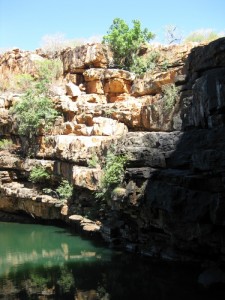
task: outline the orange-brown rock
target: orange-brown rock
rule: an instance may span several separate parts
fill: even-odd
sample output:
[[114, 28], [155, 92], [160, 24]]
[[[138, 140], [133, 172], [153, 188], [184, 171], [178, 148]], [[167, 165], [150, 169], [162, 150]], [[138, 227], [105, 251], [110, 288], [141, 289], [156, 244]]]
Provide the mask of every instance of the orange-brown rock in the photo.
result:
[[77, 104], [77, 103], [71, 100], [71, 98], [65, 95], [63, 95], [59, 97], [56, 97], [53, 99], [56, 109], [60, 111], [67, 112], [71, 112], [76, 113], [78, 111]]
[[72, 74], [68, 73], [65, 77], [66, 80], [69, 81], [70, 81], [76, 85], [78, 85], [78, 86], [83, 83], [84, 80], [82, 75], [80, 74]]
[[131, 97], [129, 93], [108, 93], [107, 96], [107, 102], [109, 103], [120, 102], [125, 101]]
[[11, 213], [19, 213], [23, 211], [30, 215], [34, 218], [38, 217], [44, 219], [50, 220], [57, 219], [62, 219], [65, 217], [61, 214], [61, 210], [64, 205], [57, 199], [47, 195], [40, 195], [36, 190], [31, 188], [26, 188], [22, 183], [14, 182], [5, 183], [0, 185], [1, 198], [0, 205], [0, 210], [5, 211]]
[[109, 65], [112, 60], [112, 55], [109, 49], [106, 45], [98, 44], [85, 44], [87, 45], [77, 46], [78, 47], [72, 49], [70, 48], [62, 52], [61, 57], [63, 64], [64, 74], [71, 73], [82, 73], [88, 68], [92, 67], [101, 68], [105, 68]]
[[129, 94], [131, 91], [131, 82], [127, 80], [125, 80], [121, 78], [112, 78], [108, 80], [107, 80], [104, 86], [104, 92], [107, 94], [114, 93], [118, 94], [127, 93]]
[[75, 128], [74, 123], [70, 122], [65, 122], [63, 125], [63, 134], [65, 134], [65, 135], [74, 133], [74, 126]]
[[101, 154], [102, 151], [110, 146], [112, 139], [116, 143], [115, 137], [111, 136], [87, 136], [65, 135], [57, 135], [53, 136], [49, 136], [41, 141], [39, 150], [37, 153], [37, 158], [45, 158], [45, 159], [49, 158], [54, 159], [56, 158], [60, 160], [66, 160], [72, 162], [86, 162], [89, 157], [91, 157], [92, 153], [95, 152]]
[[93, 126], [93, 135], [115, 136], [122, 136], [127, 133], [127, 129], [125, 125], [123, 123], [119, 123], [118, 121], [103, 117], [97, 117], [93, 118], [94, 125]]
[[73, 185], [74, 183], [75, 187], [79, 187], [86, 188], [93, 191], [98, 189], [98, 188], [102, 174], [102, 170], [99, 168], [90, 168], [86, 167], [74, 166], [72, 170]]
[[86, 105], [84, 104], [90, 105], [90, 103], [97, 104], [103, 104], [107, 103], [107, 100], [105, 95], [100, 95], [93, 93], [91, 94], [83, 94], [78, 97], [77, 102], [78, 105]]
[[71, 97], [73, 100], [75, 96], [75, 99], [79, 96], [81, 95], [81, 91], [79, 87], [70, 81], [70, 83], [69, 81], [66, 85], [66, 91], [67, 95]]
[[87, 93], [93, 93], [102, 94], [115, 93], [119, 94], [124, 93], [130, 93], [131, 86], [135, 76], [134, 74], [124, 70], [114, 69], [98, 69], [92, 68], [90, 69], [85, 71], [83, 75], [84, 75], [84, 79], [86, 83], [87, 89]]
[[108, 69], [102, 68], [89, 68], [91, 69], [87, 69], [83, 74], [85, 82], [100, 80], [104, 80], [105, 76], [105, 71]]
[[10, 80], [12, 75], [23, 74], [28, 74], [35, 75], [36, 73], [36, 62], [39, 61], [43, 60], [43, 57], [34, 53], [27, 51], [22, 51], [18, 49], [14, 49], [11, 51], [6, 52], [1, 55], [0, 56], [0, 73], [2, 77], [2, 79]]
[[99, 80], [94, 80], [86, 82], [86, 92], [89, 94], [95, 93], [96, 94], [104, 95], [104, 89], [103, 82]]
[[5, 125], [9, 123], [9, 110], [4, 108], [0, 108], [0, 126], [1, 126]]
[[92, 132], [92, 127], [90, 132], [88, 132], [87, 126], [84, 124], [76, 124], [74, 127], [74, 134], [81, 136], [90, 136]]
[[154, 52], [158, 54], [157, 65], [160, 68], [164, 68], [181, 66], [184, 65], [185, 61], [187, 58], [190, 52], [193, 47], [197, 46], [198, 43], [184, 43], [186, 44], [174, 45], [170, 45], [166, 46], [162, 45], [151, 45], [148, 49], [144, 55], [148, 55], [149, 53]]
[[174, 83], [175, 78], [178, 74], [182, 73], [182, 68], [177, 68], [163, 72], [158, 72], [152, 73], [151, 71], [147, 72], [143, 75], [135, 79], [133, 84], [132, 87], [131, 94], [136, 97], [146, 95], [154, 95], [161, 92], [162, 86], [167, 84]]

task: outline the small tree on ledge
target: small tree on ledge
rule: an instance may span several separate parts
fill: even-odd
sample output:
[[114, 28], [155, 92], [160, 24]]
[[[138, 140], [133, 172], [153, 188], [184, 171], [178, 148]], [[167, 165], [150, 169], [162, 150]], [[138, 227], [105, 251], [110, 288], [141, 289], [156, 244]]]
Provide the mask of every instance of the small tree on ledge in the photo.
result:
[[114, 54], [114, 63], [116, 67], [128, 70], [130, 70], [136, 59], [138, 55], [138, 51], [141, 45], [145, 44], [155, 37], [153, 33], [152, 33], [146, 28], [142, 30], [140, 21], [136, 20], [133, 20], [133, 28], [129, 28], [125, 21], [119, 18], [115, 18], [112, 25], [111, 25], [107, 35], [103, 36], [103, 43], [108, 44], [111, 48]]

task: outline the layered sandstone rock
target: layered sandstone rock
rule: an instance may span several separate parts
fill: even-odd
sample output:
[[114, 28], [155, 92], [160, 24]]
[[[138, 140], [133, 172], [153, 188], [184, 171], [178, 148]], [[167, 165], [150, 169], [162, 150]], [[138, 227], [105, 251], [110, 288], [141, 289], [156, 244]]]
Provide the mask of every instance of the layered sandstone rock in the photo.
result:
[[[223, 261], [225, 256], [224, 233], [225, 216], [224, 207], [224, 171], [225, 163], [224, 126], [225, 122], [224, 111], [225, 102], [224, 89], [225, 63], [223, 54], [225, 39], [220, 39], [207, 45], [191, 49], [194, 45], [185, 45], [154, 48], [159, 53], [156, 69], [140, 76], [122, 70], [110, 69], [112, 58], [106, 47], [100, 44], [81, 46], [63, 51], [61, 55], [64, 66], [65, 79], [78, 86], [76, 91], [64, 87], [54, 88], [51, 95], [57, 110], [61, 113], [48, 136], [37, 136], [34, 147], [35, 151], [32, 158], [21, 157], [21, 153], [26, 157], [26, 138], [18, 136], [16, 123], [11, 122], [8, 111], [15, 101], [20, 101], [22, 95], [14, 94], [3, 94], [0, 98], [0, 133], [5, 138], [12, 138], [16, 147], [10, 152], [5, 150], [0, 152], [0, 210], [19, 213], [21, 210], [37, 218], [62, 219], [74, 226], [90, 232], [101, 232], [102, 236], [110, 243], [144, 254], [172, 260], [190, 260], [201, 259], [202, 255], [216, 255]], [[106, 201], [99, 201], [94, 194], [99, 188], [104, 171], [104, 162], [107, 151], [111, 146], [128, 157], [124, 179], [120, 186], [113, 190]], [[73, 198], [67, 204], [59, 203], [55, 196], [43, 195], [40, 185], [32, 185], [28, 180], [31, 169], [38, 165], [43, 166], [51, 172], [53, 184], [59, 183], [61, 178], [67, 179], [74, 187], [75, 192]], [[17, 50], [3, 57], [1, 69], [11, 66], [10, 70], [23, 71], [23, 64], [16, 55]], [[176, 94], [171, 104], [166, 106], [166, 95], [164, 87], [171, 84], [176, 86]], [[151, 49], [146, 49], [142, 55], [147, 55]]]
[[103, 68], [105, 68], [109, 66], [109, 65], [112, 60], [112, 55], [109, 50], [107, 46], [100, 44], [90, 44], [92, 45], [87, 45], [77, 46], [77, 47], [73, 49], [69, 48], [62, 52], [61, 56], [64, 68], [64, 72], [67, 73], [83, 73], [85, 69], [92, 67]]
[[35, 75], [36, 73], [36, 62], [38, 61], [42, 61], [43, 57], [35, 53], [32, 53], [28, 51], [22, 51], [19, 49], [12, 49], [14, 50], [10, 51], [4, 53], [0, 55], [0, 75], [2, 80], [6, 80], [6, 79], [10, 80], [12, 75], [24, 74], [28, 74]]

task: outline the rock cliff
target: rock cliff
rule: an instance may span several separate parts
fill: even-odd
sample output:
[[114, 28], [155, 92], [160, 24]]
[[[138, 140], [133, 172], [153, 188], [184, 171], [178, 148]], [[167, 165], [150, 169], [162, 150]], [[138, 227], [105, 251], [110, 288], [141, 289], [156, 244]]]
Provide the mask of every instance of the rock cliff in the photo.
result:
[[[2, 92], [0, 96], [0, 137], [13, 141], [13, 146], [0, 150], [0, 212], [15, 214], [25, 213], [36, 219], [62, 220], [87, 232], [98, 233], [112, 245], [122, 247], [128, 250], [159, 258], [181, 261], [211, 259], [225, 260], [225, 188], [224, 184], [225, 160], [224, 126], [225, 122], [225, 39], [221, 38], [207, 45], [184, 45], [161, 47], [157, 50], [160, 54], [155, 69], [138, 76], [127, 71], [112, 68], [112, 55], [106, 47], [100, 44], [82, 46], [67, 49], [56, 56], [64, 63], [61, 78], [51, 91], [51, 97], [57, 110], [61, 112], [61, 116], [57, 118], [50, 133], [45, 135], [40, 132], [34, 140], [35, 153], [28, 157], [26, 138], [18, 134], [17, 121], [13, 120], [9, 110], [15, 102], [20, 101], [22, 94], [5, 88], [10, 76], [23, 73], [28, 73], [35, 77], [35, 61], [45, 59], [40, 50], [35, 53], [23, 52], [17, 49], [0, 56], [0, 72]], [[120, 190], [111, 193], [105, 201], [97, 199], [95, 192], [101, 187], [101, 179], [104, 175], [103, 164], [109, 150], [113, 147], [116, 152], [128, 156]], [[53, 175], [53, 185], [62, 178], [67, 179], [74, 187], [73, 197], [67, 201], [60, 201], [54, 194], [48, 195], [44, 194], [40, 185], [29, 182], [29, 174], [34, 166], [44, 166]]]

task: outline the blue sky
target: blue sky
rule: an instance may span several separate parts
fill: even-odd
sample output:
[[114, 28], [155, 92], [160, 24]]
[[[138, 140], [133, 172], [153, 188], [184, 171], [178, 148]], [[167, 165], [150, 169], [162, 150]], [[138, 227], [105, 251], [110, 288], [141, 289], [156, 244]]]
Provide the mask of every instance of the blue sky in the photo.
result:
[[40, 47], [42, 38], [44, 35], [64, 34], [66, 39], [76, 39], [102, 35], [106, 34], [114, 18], [118, 17], [124, 19], [129, 25], [133, 19], [140, 20], [143, 27], [147, 27], [151, 31], [156, 34], [156, 40], [163, 40], [165, 26], [172, 24], [177, 26], [184, 36], [195, 30], [205, 28], [210, 28], [218, 32], [225, 31], [225, 0], [191, 0], [187, 1], [175, 0], [153, 0], [87, 0], [85, 1], [77, 0], [0, 0], [0, 48], [5, 48], [18, 47], [24, 50], [33, 50]]

